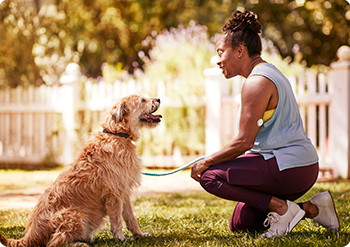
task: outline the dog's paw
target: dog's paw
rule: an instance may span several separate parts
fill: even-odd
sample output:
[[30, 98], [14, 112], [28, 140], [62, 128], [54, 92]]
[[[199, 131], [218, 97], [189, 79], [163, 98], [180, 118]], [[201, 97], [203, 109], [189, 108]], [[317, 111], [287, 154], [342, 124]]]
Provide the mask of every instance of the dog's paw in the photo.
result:
[[89, 244], [80, 242], [76, 242], [74, 243], [73, 243], [69, 246], [72, 247], [89, 247]]
[[142, 232], [141, 237], [150, 237], [152, 235], [149, 233], [143, 233]]
[[117, 234], [119, 235], [115, 235], [115, 238], [121, 241], [126, 241], [129, 239], [127, 238], [122, 234]]
[[134, 235], [135, 240], [137, 238], [151, 237], [150, 236], [152, 235], [148, 233], [143, 233], [141, 232], [140, 234]]

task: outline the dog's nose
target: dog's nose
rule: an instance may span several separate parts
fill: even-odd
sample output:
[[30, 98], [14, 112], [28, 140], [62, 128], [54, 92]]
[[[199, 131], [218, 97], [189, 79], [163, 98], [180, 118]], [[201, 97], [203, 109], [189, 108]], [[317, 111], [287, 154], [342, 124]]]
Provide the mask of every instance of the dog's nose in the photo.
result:
[[161, 102], [159, 98], [156, 100], [159, 104]]

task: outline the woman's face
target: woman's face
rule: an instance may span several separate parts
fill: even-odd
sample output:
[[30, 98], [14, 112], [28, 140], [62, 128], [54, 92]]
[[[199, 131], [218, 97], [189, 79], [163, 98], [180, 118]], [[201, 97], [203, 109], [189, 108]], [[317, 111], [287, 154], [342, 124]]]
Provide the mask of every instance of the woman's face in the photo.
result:
[[223, 75], [228, 79], [240, 74], [240, 70], [241, 66], [240, 62], [239, 53], [237, 49], [233, 49], [230, 43], [225, 41], [225, 35], [222, 35], [217, 42], [216, 47], [219, 60], [217, 64], [222, 70]]

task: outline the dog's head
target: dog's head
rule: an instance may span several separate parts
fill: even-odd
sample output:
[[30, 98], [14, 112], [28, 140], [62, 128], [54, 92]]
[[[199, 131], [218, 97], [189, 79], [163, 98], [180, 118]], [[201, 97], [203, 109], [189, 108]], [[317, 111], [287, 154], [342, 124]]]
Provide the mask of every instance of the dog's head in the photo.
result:
[[136, 95], [132, 95], [122, 98], [118, 103], [113, 106], [111, 110], [107, 112], [107, 115], [104, 123], [101, 124], [102, 127], [110, 132], [117, 133], [123, 133], [129, 135], [136, 142], [139, 138], [139, 130], [143, 127], [147, 127], [152, 128], [156, 126], [160, 123], [162, 116], [153, 114], [159, 108], [160, 104], [160, 99], [156, 98], [147, 98]]

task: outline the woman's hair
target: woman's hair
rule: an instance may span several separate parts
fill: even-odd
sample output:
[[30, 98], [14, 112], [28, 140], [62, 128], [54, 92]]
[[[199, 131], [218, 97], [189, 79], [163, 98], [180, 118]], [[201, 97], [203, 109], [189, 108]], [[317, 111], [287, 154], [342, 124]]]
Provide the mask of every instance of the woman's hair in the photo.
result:
[[235, 48], [242, 44], [247, 47], [249, 57], [253, 57], [255, 55], [261, 55], [262, 46], [261, 43], [261, 39], [259, 35], [261, 32], [261, 25], [257, 19], [258, 18], [256, 14], [252, 12], [248, 11], [242, 12], [237, 10], [232, 13], [233, 18], [226, 22], [222, 29], [222, 30], [226, 36], [226, 41], [231, 43], [232, 48]]

